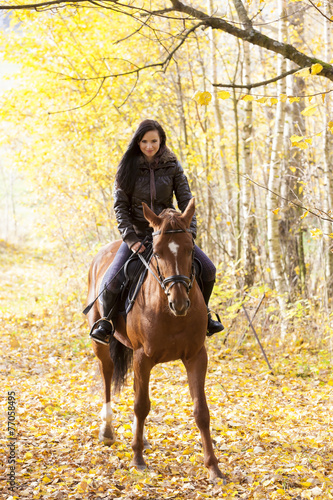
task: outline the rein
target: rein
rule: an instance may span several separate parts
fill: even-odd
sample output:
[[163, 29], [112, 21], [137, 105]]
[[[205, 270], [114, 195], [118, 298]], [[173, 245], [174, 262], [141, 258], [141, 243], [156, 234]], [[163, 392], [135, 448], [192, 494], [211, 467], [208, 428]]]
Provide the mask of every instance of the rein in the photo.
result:
[[[144, 258], [140, 253], [137, 254], [142, 262], [150, 273], [151, 273], [160, 285], [164, 291], [167, 296], [169, 296], [171, 288], [176, 284], [181, 283], [186, 289], [188, 295], [194, 283], [195, 275], [195, 270], [193, 261], [194, 251], [193, 249], [192, 258], [192, 264], [191, 273], [190, 277], [183, 275], [174, 275], [164, 278], [161, 272], [159, 267], [157, 258], [154, 252], [153, 255], [155, 259], [158, 276], [157, 278], [156, 274], [152, 270], [147, 262]], [[193, 232], [189, 229], [184, 230], [180, 229], [166, 230], [163, 234], [176, 233], [182, 233], [187, 232], [191, 233]], [[152, 233], [152, 236], [156, 236], [161, 234], [161, 231], [156, 231]]]

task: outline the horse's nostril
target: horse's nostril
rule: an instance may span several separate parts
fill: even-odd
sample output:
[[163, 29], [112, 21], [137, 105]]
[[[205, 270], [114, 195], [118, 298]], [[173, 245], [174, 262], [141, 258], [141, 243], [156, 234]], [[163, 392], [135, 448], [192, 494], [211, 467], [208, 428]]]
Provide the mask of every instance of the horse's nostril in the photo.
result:
[[169, 306], [171, 311], [177, 316], [185, 316], [191, 304], [190, 300], [188, 298], [185, 303], [184, 301], [182, 304], [175, 303], [174, 301], [169, 301]]

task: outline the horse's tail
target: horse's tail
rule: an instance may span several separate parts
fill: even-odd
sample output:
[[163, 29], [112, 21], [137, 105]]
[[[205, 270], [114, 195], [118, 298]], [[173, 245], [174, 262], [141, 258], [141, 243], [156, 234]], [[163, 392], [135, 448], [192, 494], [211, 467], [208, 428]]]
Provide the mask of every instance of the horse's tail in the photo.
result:
[[126, 380], [128, 372], [132, 365], [133, 359], [133, 350], [127, 347], [120, 342], [114, 337], [112, 336], [110, 343], [110, 355], [114, 365], [114, 370], [112, 380], [113, 387], [115, 392], [120, 392]]

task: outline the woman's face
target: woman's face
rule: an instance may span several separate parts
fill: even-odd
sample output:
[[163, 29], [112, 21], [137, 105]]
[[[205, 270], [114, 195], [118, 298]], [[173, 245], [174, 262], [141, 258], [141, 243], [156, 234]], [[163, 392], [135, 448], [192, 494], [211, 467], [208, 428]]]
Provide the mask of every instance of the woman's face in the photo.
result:
[[142, 153], [146, 156], [148, 160], [153, 158], [154, 156], [158, 151], [160, 147], [161, 140], [159, 134], [157, 130], [151, 130], [153, 131], [148, 131], [143, 137], [139, 143], [139, 146]]

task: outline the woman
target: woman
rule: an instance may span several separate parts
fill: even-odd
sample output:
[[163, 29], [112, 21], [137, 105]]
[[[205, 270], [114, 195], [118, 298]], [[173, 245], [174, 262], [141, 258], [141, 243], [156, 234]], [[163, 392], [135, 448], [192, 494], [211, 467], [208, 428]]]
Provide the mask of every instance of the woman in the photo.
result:
[[[143, 214], [142, 202], [144, 201], [158, 216], [165, 208], [173, 208], [172, 201], [175, 193], [179, 209], [183, 212], [192, 196], [187, 179], [179, 162], [174, 154], [166, 146], [166, 135], [160, 124], [153, 120], [145, 120], [140, 124], [119, 164], [116, 176], [114, 199], [114, 208], [118, 225], [123, 241], [112, 263], [104, 275], [101, 286], [102, 293], [100, 297], [103, 307], [104, 319], [99, 320], [98, 327], [91, 332], [92, 339], [103, 344], [108, 344], [114, 331], [112, 320], [117, 314], [116, 306], [121, 284], [120, 270], [133, 251], [143, 253], [146, 249], [142, 242], [146, 236], [151, 235], [152, 229]], [[215, 282], [216, 270], [214, 265], [203, 252], [195, 244], [195, 256], [202, 264], [203, 295], [207, 306]], [[223, 325], [218, 321], [214, 321], [208, 311], [208, 329], [207, 336], [223, 330]], [[194, 238], [196, 234], [196, 221], [194, 216], [191, 225]]]

